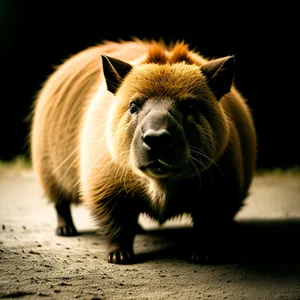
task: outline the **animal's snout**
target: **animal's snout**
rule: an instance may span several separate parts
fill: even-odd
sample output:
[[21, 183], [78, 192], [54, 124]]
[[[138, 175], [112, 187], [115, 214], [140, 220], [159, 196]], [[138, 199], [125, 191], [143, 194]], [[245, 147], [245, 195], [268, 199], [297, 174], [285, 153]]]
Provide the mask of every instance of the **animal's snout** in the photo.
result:
[[165, 150], [172, 146], [172, 137], [170, 133], [167, 129], [160, 129], [156, 130], [152, 129], [148, 129], [145, 133], [142, 134], [143, 146], [148, 150]]
[[171, 173], [177, 174], [183, 171], [178, 166], [185, 163], [187, 157], [186, 144], [183, 128], [177, 115], [171, 110], [169, 101], [165, 103], [162, 99], [160, 102], [150, 102], [154, 107], [149, 106], [144, 107], [145, 113], [139, 115], [141, 123], [140, 123], [135, 132], [132, 150], [133, 151], [132, 155], [136, 167], [151, 177], [164, 177], [172, 176]]

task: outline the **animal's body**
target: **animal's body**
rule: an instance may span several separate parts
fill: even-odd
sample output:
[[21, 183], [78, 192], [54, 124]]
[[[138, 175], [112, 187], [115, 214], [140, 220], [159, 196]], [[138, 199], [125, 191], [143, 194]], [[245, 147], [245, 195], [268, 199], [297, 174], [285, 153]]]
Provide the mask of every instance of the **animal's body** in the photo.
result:
[[38, 95], [33, 114], [31, 137], [32, 162], [46, 195], [55, 205], [58, 218], [57, 234], [66, 236], [77, 234], [70, 212], [70, 203], [83, 202], [107, 238], [107, 261], [114, 263], [129, 263], [134, 256], [133, 245], [139, 213], [145, 213], [161, 223], [172, 217], [186, 213], [190, 214], [193, 220], [195, 235], [194, 260], [201, 260], [217, 237], [215, 233], [236, 215], [247, 195], [255, 171], [256, 159], [256, 135], [251, 112], [245, 100], [232, 83], [234, 72], [234, 57], [226, 57], [213, 60], [206, 59], [196, 52], [189, 50], [187, 45], [181, 42], [169, 47], [161, 43], [134, 40], [126, 42], [107, 42], [87, 49], [67, 59], [48, 79]]

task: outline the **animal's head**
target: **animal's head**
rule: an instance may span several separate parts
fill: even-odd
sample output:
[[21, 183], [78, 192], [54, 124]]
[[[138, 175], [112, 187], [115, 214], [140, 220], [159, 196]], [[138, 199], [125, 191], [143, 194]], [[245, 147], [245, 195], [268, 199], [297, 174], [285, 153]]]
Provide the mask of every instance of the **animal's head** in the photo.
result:
[[108, 142], [113, 159], [125, 166], [129, 167], [138, 174], [160, 180], [171, 178], [184, 178], [193, 176], [207, 168], [220, 156], [226, 146], [228, 140], [229, 130], [228, 121], [219, 100], [230, 91], [234, 72], [234, 57], [228, 57], [212, 60], [201, 66], [184, 62], [162, 64], [148, 63], [137, 66], [133, 66], [123, 61], [107, 56], [102, 56], [104, 75], [108, 90], [116, 96], [111, 107], [108, 128]]

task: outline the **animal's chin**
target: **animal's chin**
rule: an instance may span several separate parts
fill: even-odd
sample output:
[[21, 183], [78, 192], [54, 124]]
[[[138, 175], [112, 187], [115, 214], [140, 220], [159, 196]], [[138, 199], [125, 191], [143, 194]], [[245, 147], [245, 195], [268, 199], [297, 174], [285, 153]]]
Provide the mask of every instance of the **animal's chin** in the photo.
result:
[[158, 179], [165, 179], [169, 178], [176, 177], [182, 173], [182, 168], [169, 165], [158, 160], [156, 161], [150, 163], [150, 164], [140, 167], [140, 170], [149, 176]]

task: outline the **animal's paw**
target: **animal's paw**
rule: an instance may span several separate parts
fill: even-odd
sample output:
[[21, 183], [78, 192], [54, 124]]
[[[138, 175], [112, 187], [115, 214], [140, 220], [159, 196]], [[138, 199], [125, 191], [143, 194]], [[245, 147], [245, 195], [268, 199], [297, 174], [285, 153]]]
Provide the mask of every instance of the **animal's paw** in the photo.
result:
[[197, 252], [199, 251], [194, 251], [191, 256], [191, 260], [195, 263], [202, 264], [208, 264], [210, 259], [210, 255], [202, 253]]
[[195, 263], [200, 264], [212, 264], [216, 263], [219, 260], [220, 256], [219, 258], [220, 253], [219, 253], [218, 249], [202, 249], [200, 250], [198, 249], [194, 251], [191, 256], [191, 260]]
[[132, 251], [129, 251], [125, 249], [117, 249], [115, 250], [110, 252], [107, 256], [107, 260], [109, 263], [118, 264], [131, 264], [133, 261], [134, 255]]
[[62, 226], [58, 226], [56, 230], [56, 234], [59, 236], [77, 236], [78, 234], [78, 233], [75, 227], [73, 226], [68, 225], [64, 225]]

